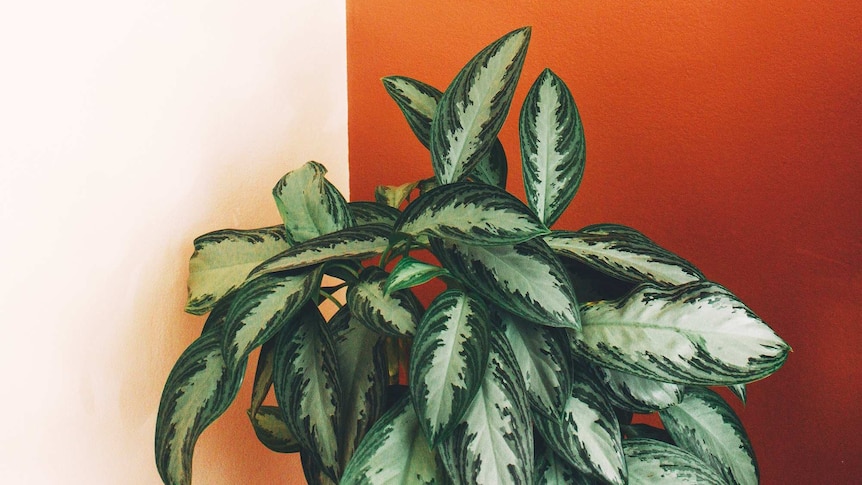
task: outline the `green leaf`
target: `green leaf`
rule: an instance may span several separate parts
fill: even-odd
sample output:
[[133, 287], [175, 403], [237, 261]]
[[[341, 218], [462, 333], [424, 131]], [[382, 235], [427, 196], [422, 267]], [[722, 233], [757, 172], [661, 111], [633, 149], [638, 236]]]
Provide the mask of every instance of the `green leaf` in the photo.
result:
[[439, 101], [443, 94], [437, 89], [429, 85], [411, 78], [400, 76], [390, 76], [382, 79], [385, 89], [396, 103], [404, 115], [411, 129], [419, 140], [427, 149], [430, 145], [430, 136], [432, 120]]
[[378, 267], [369, 267], [360, 274], [359, 281], [348, 289], [347, 296], [347, 303], [351, 313], [370, 329], [376, 332], [395, 337], [411, 337], [415, 334], [417, 325], [423, 312], [422, 304], [410, 290], [401, 290], [386, 294], [384, 288], [388, 274]]
[[298, 243], [353, 226], [354, 220], [346, 201], [334, 185], [325, 179], [326, 167], [316, 162], [307, 162], [301, 167], [286, 174], [273, 188], [273, 195], [285, 225], [287, 238], [293, 244]]
[[560, 261], [565, 269], [576, 295], [581, 303], [592, 301], [617, 299], [626, 295], [634, 289], [637, 284], [632, 282], [619, 279], [602, 272], [571, 258], [561, 257]]
[[664, 382], [701, 385], [727, 385], [750, 382], [768, 376], [779, 368], [786, 359], [789, 348], [769, 327], [728, 291], [719, 285], [709, 282], [695, 282], [671, 289], [661, 288], [651, 284], [642, 284], [628, 296], [620, 300], [591, 302], [582, 307], [583, 331], [579, 338], [572, 339], [575, 349], [584, 356], [602, 366]]
[[320, 463], [315, 453], [309, 449], [301, 448], [300, 453], [300, 458], [304, 477], [308, 485], [338, 485], [338, 482], [329, 477], [325, 472]]
[[674, 286], [705, 279], [703, 275], [690, 263], [667, 250], [662, 248], [635, 230], [627, 227], [613, 224], [601, 224], [587, 227], [575, 232], [569, 231], [555, 231], [544, 238], [552, 249], [562, 256], [575, 259], [598, 270], [624, 280], [635, 282], [652, 282], [665, 286]]
[[678, 384], [666, 383], [628, 373], [596, 366], [595, 370], [600, 380], [604, 383], [606, 395], [611, 403], [616, 407], [637, 413], [648, 414], [677, 404], [681, 401], [684, 388]]
[[396, 210], [400, 207], [403, 202], [409, 199], [411, 192], [420, 185], [420, 181], [406, 183], [399, 186], [376, 186], [374, 195], [376, 202], [380, 204], [384, 204]]
[[530, 403], [533, 409], [547, 416], [557, 416], [562, 410], [571, 393], [571, 362], [567, 335], [564, 330], [532, 323], [506, 312], [497, 311], [498, 315], [527, 387]]
[[384, 347], [384, 339], [351, 316], [348, 307], [342, 307], [330, 320], [329, 324], [332, 330], [338, 368], [338, 377], [342, 392], [340, 424], [341, 462], [343, 468], [370, 428], [383, 412], [386, 388], [389, 376]]
[[243, 283], [253, 269], [263, 261], [289, 248], [283, 225], [251, 230], [222, 230], [209, 233], [196, 238], [194, 242], [194, 252], [189, 263], [188, 296], [185, 311], [192, 314], [201, 315], [211, 310], [217, 301]]
[[224, 412], [234, 399], [239, 389], [244, 373], [244, 364], [236, 366], [234, 371], [228, 370], [222, 357], [220, 335], [216, 332], [208, 332], [199, 337], [181, 355], [168, 376], [161, 398], [156, 422], [155, 439], [156, 464], [163, 483], [175, 485], [191, 485], [192, 459], [195, 443], [205, 428]]
[[247, 411], [257, 437], [262, 444], [271, 450], [280, 453], [294, 453], [300, 451], [299, 443], [296, 440], [290, 433], [283, 419], [281, 409], [276, 406], [262, 406], [255, 412]]
[[625, 439], [646, 438], [661, 441], [671, 445], [676, 445], [666, 430], [641, 423], [636, 424], [627, 424], [620, 427]]
[[253, 384], [251, 402], [249, 412], [252, 415], [258, 411], [269, 393], [273, 382], [273, 373], [275, 349], [275, 339], [271, 339], [263, 344], [259, 355]]
[[462, 418], [479, 389], [487, 364], [489, 348], [488, 320], [489, 316], [486, 304], [461, 290], [446, 290], [436, 297], [423, 316], [412, 345], [408, 375], [413, 403], [430, 446], [435, 447], [449, 435]]
[[395, 231], [416, 236], [423, 234], [437, 236], [475, 245], [497, 245], [518, 243], [550, 232], [521, 201], [503, 190], [493, 186], [466, 182], [459, 182], [438, 187], [419, 197], [405, 209], [395, 226]]
[[316, 307], [308, 303], [299, 315], [279, 332], [275, 353], [274, 372], [274, 385], [276, 397], [289, 430], [303, 448], [313, 452], [316, 462], [327, 476], [337, 481], [340, 474], [338, 433], [340, 412], [339, 398], [341, 394], [334, 346], [329, 327]]
[[717, 393], [705, 388], [692, 387], [687, 389], [683, 399], [678, 405], [663, 410], [659, 413], [665, 427], [678, 446], [696, 455], [720, 473], [728, 483], [742, 485], [759, 483], [759, 470], [752, 446], [739, 419], [733, 410]]
[[341, 230], [312, 239], [296, 245], [262, 263], [253, 270], [250, 276], [252, 278], [265, 274], [291, 270], [320, 264], [326, 262], [343, 259], [365, 259], [382, 253], [388, 245], [390, 229], [381, 224], [369, 224]]
[[694, 455], [681, 449], [663, 442], [649, 439], [639, 438], [623, 441], [623, 448], [629, 473], [629, 485], [681, 484], [700, 485], [725, 485], [723, 479], [705, 463]]
[[536, 441], [536, 454], [533, 484], [538, 485], [591, 485], [591, 480], [578, 469], [570, 465], [555, 453], [548, 447], [541, 443], [541, 439]]
[[728, 386], [732, 393], [737, 396], [744, 405], [747, 401], [747, 389], [745, 384], [736, 384]]
[[563, 81], [549, 69], [545, 69], [533, 84], [522, 106], [519, 125], [524, 183], [528, 204], [548, 227], [555, 222], [568, 206], [577, 191], [584, 171], [585, 157], [585, 144], [583, 128], [573, 97]]
[[449, 272], [443, 268], [431, 264], [425, 263], [409, 256], [405, 256], [397, 263], [388, 277], [384, 289], [384, 293], [388, 294], [391, 292], [414, 287], [425, 283], [436, 277], [443, 276], [449, 276]]
[[530, 483], [533, 472], [534, 449], [533, 432], [524, 382], [514, 356], [504, 336], [498, 329], [492, 329], [488, 364], [480, 389], [464, 417], [449, 437], [438, 448], [442, 461], [454, 483], [473, 484], [483, 484]]
[[580, 317], [574, 292], [563, 267], [542, 239], [537, 238], [512, 246], [494, 246], [484, 247], [468, 245], [454, 241], [431, 238], [431, 251], [450, 273], [501, 308], [528, 320], [544, 325], [580, 329]]
[[387, 227], [392, 227], [400, 214], [399, 210], [384, 204], [364, 201], [348, 202], [349, 208], [354, 217], [355, 222], [357, 226], [376, 224], [381, 224]]
[[505, 190], [506, 186], [508, 170], [508, 163], [504, 148], [497, 138], [486, 155], [482, 157], [469, 174], [469, 177], [473, 180], [497, 187]]
[[621, 436], [616, 415], [604, 397], [600, 388], [586, 372], [577, 372], [571, 386], [572, 391], [565, 403], [562, 411], [553, 417], [534, 415], [534, 424], [548, 445], [571, 465], [587, 474], [600, 477], [609, 484], [624, 484], [626, 479], [626, 471], [621, 444]]
[[505, 120], [523, 64], [530, 36], [530, 27], [525, 27], [507, 34], [478, 53], [458, 74], [441, 98], [435, 111], [431, 127], [430, 149], [435, 176], [442, 185], [464, 178], [489, 150]]
[[435, 454], [429, 446], [421, 430], [418, 418], [406, 395], [376, 422], [357, 449], [345, 470], [341, 485], [412, 485], [445, 483], [445, 479], [437, 465]]
[[238, 290], [228, 311], [223, 338], [223, 353], [227, 365], [231, 368], [244, 359], [256, 348], [271, 338], [289, 320], [300, 310], [308, 299], [318, 291], [323, 271], [319, 268], [292, 274], [271, 274], [253, 280]]

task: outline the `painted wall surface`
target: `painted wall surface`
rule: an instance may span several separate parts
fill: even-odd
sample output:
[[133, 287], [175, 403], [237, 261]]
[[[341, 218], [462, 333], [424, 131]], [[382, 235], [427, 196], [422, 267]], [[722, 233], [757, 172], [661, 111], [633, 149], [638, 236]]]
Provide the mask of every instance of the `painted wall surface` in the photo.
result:
[[[376, 184], [395, 185], [431, 176], [429, 157], [382, 88], [380, 77], [396, 74], [409, 76], [443, 88], [474, 53], [501, 35], [523, 25], [533, 25], [532, 40], [514, 106], [518, 107], [542, 68], [550, 67], [567, 82], [578, 104], [587, 136], [587, 168], [580, 192], [557, 227], [574, 229], [596, 222], [616, 222], [632, 226], [698, 265], [708, 277], [732, 289], [795, 349], [785, 366], [774, 376], [751, 385], [747, 409], [735, 402], [761, 463], [763, 483], [849, 483], [862, 467], [862, 457], [853, 443], [862, 424], [858, 410], [862, 377], [857, 327], [862, 319], [862, 221], [859, 214], [862, 200], [862, 52], [862, 2], [706, 2], [672, 1], [636, 2], [430, 1], [348, 0], [348, 80], [351, 192], [353, 200], [370, 200]], [[515, 113], [500, 135], [510, 160], [519, 161]], [[522, 195], [519, 170], [510, 171], [509, 187]]]
[[[311, 159], [327, 163], [333, 183], [347, 192], [345, 8], [341, 1], [102, 1], [59, 2], [50, 0], [7, 5], [0, 14], [0, 268], [0, 395], [0, 484], [160, 484], [154, 465], [153, 442], [155, 415], [162, 387], [173, 362], [200, 331], [204, 319], [183, 314], [187, 268], [194, 237], [215, 229], [260, 227], [280, 222], [269, 190], [285, 172]], [[203, 433], [194, 458], [195, 484], [302, 483], [297, 457], [274, 454], [258, 443], [245, 416], [249, 395], [247, 388], [225, 417]]]

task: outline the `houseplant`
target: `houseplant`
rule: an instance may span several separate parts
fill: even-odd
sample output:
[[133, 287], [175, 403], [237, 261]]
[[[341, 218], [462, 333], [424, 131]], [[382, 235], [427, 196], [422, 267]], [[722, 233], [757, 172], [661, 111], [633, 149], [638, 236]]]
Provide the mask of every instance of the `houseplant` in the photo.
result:
[[[165, 484], [191, 483], [191, 456], [197, 438], [235, 399], [251, 352], [260, 348], [248, 417], [260, 441], [275, 452], [299, 452], [309, 483], [642, 483], [662, 479], [684, 483], [757, 483], [759, 469], [741, 422], [715, 387], [728, 387], [744, 401], [746, 384], [770, 375], [782, 365], [790, 348], [727, 289], [706, 279], [694, 266], [634, 229], [614, 224], [596, 224], [574, 231], [549, 229], [571, 201], [580, 183], [585, 161], [584, 130], [571, 94], [561, 79], [546, 69], [533, 84], [520, 111], [519, 128], [526, 204], [506, 191], [507, 159], [497, 135], [508, 113], [529, 42], [529, 27], [508, 33], [478, 53], [443, 92], [409, 77], [387, 77], [384, 85], [431, 156], [433, 178], [376, 190], [376, 202], [348, 202], [325, 177], [325, 167], [312, 161], [284, 176], [272, 189], [283, 225], [253, 230], [222, 230], [196, 238], [190, 265], [188, 312], [208, 315], [202, 334], [179, 358], [164, 387], [156, 427], [156, 463]], [[663, 429], [633, 422], [633, 414], [659, 413]], [[264, 404], [272, 388], [278, 405]], [[430, 299], [426, 309], [416, 292]]]

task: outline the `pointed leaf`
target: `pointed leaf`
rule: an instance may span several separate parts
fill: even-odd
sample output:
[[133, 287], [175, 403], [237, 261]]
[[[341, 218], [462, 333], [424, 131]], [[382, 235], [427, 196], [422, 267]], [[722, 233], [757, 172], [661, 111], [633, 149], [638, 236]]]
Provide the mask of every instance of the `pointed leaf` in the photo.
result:
[[432, 448], [437, 446], [441, 440], [447, 438], [467, 410], [481, 384], [487, 363], [489, 348], [488, 321], [489, 316], [486, 304], [461, 290], [446, 290], [436, 297], [424, 314], [412, 345], [408, 375], [413, 402], [423, 430]]
[[536, 454], [534, 476], [533, 484], [538, 485], [591, 485], [591, 480], [578, 469], [570, 465], [555, 453], [548, 447], [543, 444], [540, 446], [541, 441], [536, 441]]
[[647, 414], [678, 404], [682, 399], [684, 388], [678, 384], [665, 383], [623, 372], [596, 366], [595, 369], [596, 373], [605, 386], [606, 395], [611, 403], [619, 408], [638, 413]]
[[444, 478], [437, 466], [435, 454], [429, 446], [420, 428], [419, 421], [409, 399], [405, 396], [377, 421], [355, 452], [345, 471], [341, 485], [413, 485], [446, 483]]
[[665, 382], [702, 385], [726, 385], [750, 382], [767, 376], [779, 368], [786, 359], [789, 348], [769, 327], [722, 286], [709, 282], [697, 282], [670, 289], [643, 284], [625, 298], [613, 301], [590, 302], [582, 307], [583, 329], [581, 336], [572, 340], [576, 350], [589, 359], [605, 367]]
[[395, 226], [395, 231], [416, 236], [421, 234], [438, 236], [474, 245], [495, 245], [517, 243], [548, 233], [547, 229], [525, 205], [515, 197], [501, 189], [490, 185], [461, 182], [441, 186], [421, 196], [405, 209]]
[[312, 239], [296, 245], [262, 263], [253, 270], [250, 277], [257, 277], [264, 274], [291, 270], [320, 264], [324, 262], [342, 259], [365, 259], [382, 253], [389, 244], [390, 229], [381, 224], [370, 224], [341, 230]]
[[417, 180], [416, 182], [406, 183], [399, 186], [377, 186], [375, 189], [375, 199], [377, 203], [386, 205], [394, 209], [398, 210], [402, 203], [409, 199], [411, 194], [416, 187], [421, 183]]
[[325, 179], [326, 167], [316, 162], [308, 162], [301, 167], [286, 174], [273, 188], [273, 195], [285, 225], [287, 238], [293, 245], [326, 234], [353, 226], [354, 221], [346, 201], [334, 185]]
[[759, 483], [759, 470], [752, 446], [739, 419], [733, 410], [717, 393], [705, 388], [692, 387], [687, 390], [681, 403], [660, 412], [663, 424], [678, 446], [696, 455], [720, 473], [728, 483], [744, 485]]
[[446, 269], [460, 280], [505, 310], [528, 320], [544, 325], [580, 329], [580, 316], [578, 306], [573, 290], [563, 267], [542, 239], [537, 238], [512, 246], [479, 247], [448, 240], [439, 240], [434, 237], [431, 241], [431, 250]]
[[423, 145], [427, 148], [430, 144], [431, 123], [440, 98], [442, 97], [443, 93], [431, 86], [411, 78], [400, 76], [390, 76], [382, 79], [384, 86], [404, 115], [411, 129]]
[[745, 384], [736, 384], [729, 386], [729, 388], [733, 394], [737, 396], [744, 405], [747, 401], [747, 389]]
[[567, 231], [555, 231], [544, 238], [552, 249], [562, 256], [576, 259], [598, 270], [624, 280], [635, 282], [652, 282], [664, 286], [673, 286], [703, 280], [704, 276], [689, 262], [659, 246], [635, 230], [624, 226], [605, 224], [588, 227], [575, 232]]
[[251, 230], [232, 230], [228, 229], [209, 233], [196, 238], [194, 242], [194, 252], [189, 263], [188, 296], [185, 311], [197, 315], [201, 315], [211, 310], [217, 301], [243, 283], [254, 268], [267, 259], [289, 248], [283, 225]]
[[357, 226], [376, 224], [382, 224], [387, 227], [392, 227], [400, 214], [399, 210], [384, 204], [364, 201], [348, 202], [349, 208], [354, 217], [355, 222]]
[[649, 439], [638, 438], [623, 441], [623, 447], [629, 472], [629, 485], [681, 484], [700, 485], [721, 485], [725, 483], [720, 476], [701, 460], [689, 452], [663, 442]]
[[430, 149], [435, 176], [442, 185], [456, 181], [466, 176], [489, 150], [502, 126], [511, 104], [512, 98], [522, 67], [530, 37], [530, 30], [527, 26], [507, 34], [481, 51], [461, 70], [440, 99], [432, 120]]
[[238, 392], [244, 373], [244, 365], [237, 365], [234, 371], [229, 371], [222, 357], [220, 337], [217, 332], [210, 332], [202, 335], [189, 346], [179, 358], [168, 376], [161, 398], [156, 422], [155, 441], [155, 451], [157, 468], [164, 483], [179, 485], [191, 485], [192, 459], [195, 444], [204, 429], [208, 426], [228, 408]]
[[488, 365], [480, 389], [462, 420], [454, 430], [450, 438], [441, 443], [439, 450], [442, 461], [454, 483], [491, 485], [532, 482], [534, 450], [533, 432], [526, 395], [526, 387], [514, 356], [504, 336], [499, 330], [492, 329]]
[[238, 290], [227, 314], [223, 340], [223, 355], [228, 366], [232, 368], [240, 361], [246, 358], [250, 352], [268, 340], [278, 332], [280, 328], [298, 312], [309, 298], [317, 293], [322, 275], [321, 267], [312, 270], [291, 274], [277, 274], [267, 275], [253, 280]]
[[316, 461], [325, 474], [336, 481], [341, 473], [338, 459], [339, 399], [341, 392], [338, 379], [335, 352], [329, 327], [316, 307], [308, 303], [299, 315], [279, 332], [274, 363], [274, 383], [275, 393], [287, 427], [303, 448], [313, 452]]
[[414, 287], [427, 282], [436, 277], [443, 276], [448, 276], [449, 272], [443, 268], [423, 262], [409, 256], [403, 258], [397, 263], [388, 277], [384, 289], [384, 293], [388, 294], [391, 292]]
[[532, 86], [522, 106], [519, 125], [524, 183], [528, 204], [548, 227], [554, 223], [570, 203], [577, 190], [584, 172], [585, 156], [585, 144], [583, 128], [573, 97], [563, 81], [549, 69], [545, 69]]
[[376, 332], [395, 337], [411, 337], [415, 334], [416, 328], [423, 311], [422, 305], [413, 293], [409, 290], [401, 290], [386, 294], [384, 288], [388, 274], [378, 267], [368, 267], [360, 276], [359, 281], [348, 289], [347, 296], [347, 303], [351, 313], [369, 328]]
[[296, 440], [290, 433], [283, 419], [281, 410], [276, 406], [262, 406], [256, 412], [248, 411], [248, 414], [253, 426], [256, 435], [261, 443], [268, 448], [273, 451], [281, 453], [294, 453], [300, 450], [299, 444]]

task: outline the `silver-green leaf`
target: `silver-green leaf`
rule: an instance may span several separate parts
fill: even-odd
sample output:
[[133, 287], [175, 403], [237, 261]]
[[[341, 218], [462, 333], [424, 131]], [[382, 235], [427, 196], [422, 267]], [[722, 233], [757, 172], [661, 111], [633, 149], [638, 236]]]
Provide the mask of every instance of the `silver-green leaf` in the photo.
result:
[[728, 483], [742, 485], [753, 485], [759, 483], [759, 470], [753, 449], [741, 422], [733, 410], [717, 393], [705, 388], [691, 387], [686, 392], [683, 399], [678, 405], [662, 410], [660, 414], [663, 424], [678, 446], [698, 456], [721, 474]]
[[577, 352], [602, 366], [664, 382], [701, 385], [727, 385], [750, 382], [770, 375], [783, 364], [790, 349], [767, 325], [725, 288], [710, 282], [696, 282], [669, 289], [649, 284], [641, 284], [629, 295], [619, 300], [590, 302], [582, 308], [583, 332], [572, 341]]
[[474, 167], [492, 146], [508, 112], [525, 57], [530, 35], [530, 27], [525, 27], [509, 33], [482, 50], [461, 70], [440, 99], [432, 120], [430, 147], [435, 178], [442, 184], [447, 184], [461, 179], [469, 174]]
[[576, 468], [572, 466], [546, 446], [540, 446], [540, 441], [536, 443], [536, 454], [533, 484], [538, 485], [591, 485], [592, 481], [586, 475]]
[[678, 384], [666, 383], [628, 373], [605, 368], [597, 365], [595, 369], [597, 375], [605, 385], [606, 395], [611, 403], [618, 408], [638, 413], [648, 414], [678, 404], [682, 399], [684, 387]]
[[409, 256], [405, 256], [397, 263], [388, 277], [384, 289], [384, 293], [388, 293], [414, 287], [427, 282], [436, 277], [445, 276], [449, 276], [449, 272], [444, 268], [438, 266], [423, 262]]
[[432, 120], [439, 101], [443, 93], [437, 89], [425, 83], [403, 76], [390, 76], [382, 79], [385, 88], [404, 115], [411, 129], [420, 141], [426, 148], [430, 146], [430, 137]]
[[519, 125], [524, 184], [528, 203], [545, 225], [551, 226], [564, 211], [576, 193], [583, 175], [585, 160], [585, 144], [583, 128], [573, 97], [563, 81], [549, 69], [544, 69], [528, 93], [521, 110]]
[[356, 225], [359, 226], [373, 224], [382, 224], [387, 227], [392, 227], [400, 214], [398, 210], [388, 205], [375, 202], [361, 201], [348, 202], [348, 207], [353, 215]]
[[369, 328], [376, 332], [395, 337], [411, 337], [415, 334], [418, 323], [423, 311], [422, 305], [413, 293], [409, 290], [400, 290], [386, 294], [384, 288], [389, 274], [378, 267], [368, 267], [360, 275], [359, 281], [348, 289], [347, 296], [347, 303], [351, 313]]
[[624, 440], [623, 448], [629, 473], [629, 485], [725, 485], [726, 483], [718, 474], [699, 458], [692, 454], [675, 446], [656, 440], [641, 438]]

